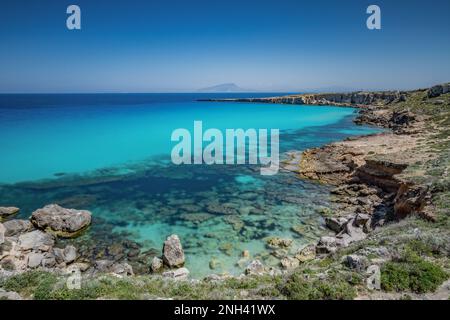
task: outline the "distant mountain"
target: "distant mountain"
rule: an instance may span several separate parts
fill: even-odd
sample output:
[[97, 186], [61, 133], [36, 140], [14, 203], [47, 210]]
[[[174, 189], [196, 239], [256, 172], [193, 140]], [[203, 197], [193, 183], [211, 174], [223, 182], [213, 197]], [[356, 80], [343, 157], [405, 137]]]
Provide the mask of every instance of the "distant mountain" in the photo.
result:
[[198, 90], [198, 92], [242, 92], [249, 91], [242, 88], [233, 83], [223, 83], [225, 84], [221, 84], [209, 87], [203, 88]]

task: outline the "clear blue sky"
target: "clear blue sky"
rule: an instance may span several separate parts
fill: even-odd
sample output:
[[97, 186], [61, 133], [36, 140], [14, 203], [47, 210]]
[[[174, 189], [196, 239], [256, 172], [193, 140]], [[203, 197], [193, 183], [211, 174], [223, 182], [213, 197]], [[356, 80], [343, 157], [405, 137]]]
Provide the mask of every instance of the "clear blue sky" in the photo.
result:
[[[450, 81], [450, 0], [408, 0], [383, 1], [348, 0], [342, 1], [228, 0], [224, 1], [168, 0], [113, 0], [54, 0], [11, 0], [0, 3], [0, 92], [150, 92], [189, 91], [226, 82], [233, 82], [244, 88], [271, 91], [297, 91], [310, 88], [343, 87], [371, 89], [380, 88], [412, 88]], [[366, 7], [371, 4], [380, 5], [382, 12], [382, 31], [371, 31], [366, 28]], [[71, 31], [66, 28], [66, 7], [74, 3], [81, 7], [82, 30]]]

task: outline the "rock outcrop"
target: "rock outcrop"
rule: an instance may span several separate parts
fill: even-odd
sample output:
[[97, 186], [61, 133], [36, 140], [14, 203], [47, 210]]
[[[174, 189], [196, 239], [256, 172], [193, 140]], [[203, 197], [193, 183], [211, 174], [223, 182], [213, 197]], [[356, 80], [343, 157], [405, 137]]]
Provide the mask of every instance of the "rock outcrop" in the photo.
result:
[[91, 221], [91, 213], [85, 210], [67, 209], [55, 204], [51, 204], [44, 207], [33, 212], [31, 217], [31, 221], [37, 228], [48, 231], [58, 236], [67, 238], [68, 237], [74, 237], [90, 225]]
[[428, 98], [434, 98], [446, 93], [450, 92], [450, 83], [446, 83], [446, 84], [437, 85], [430, 88], [427, 93]]
[[403, 93], [396, 91], [389, 91], [385, 92], [362, 92], [340, 93], [307, 94], [305, 94], [263, 98], [248, 98], [226, 99], [217, 99], [199, 100], [202, 101], [214, 101], [237, 102], [250, 102], [263, 103], [286, 104], [326, 105], [347, 106], [383, 105], [388, 104], [394, 101], [402, 99]]
[[15, 207], [0, 207], [0, 221], [3, 219], [15, 214], [17, 214], [20, 210], [19, 208]]
[[185, 257], [179, 237], [176, 235], [171, 235], [165, 240], [163, 248], [163, 260], [166, 265], [171, 268], [178, 268], [183, 266], [185, 262]]

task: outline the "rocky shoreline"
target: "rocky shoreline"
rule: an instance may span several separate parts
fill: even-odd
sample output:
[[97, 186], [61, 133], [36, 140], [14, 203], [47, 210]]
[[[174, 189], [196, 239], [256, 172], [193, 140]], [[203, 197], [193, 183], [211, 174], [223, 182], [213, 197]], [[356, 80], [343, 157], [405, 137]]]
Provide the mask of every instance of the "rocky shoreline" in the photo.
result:
[[[269, 268], [258, 260], [250, 260], [248, 251], [242, 253], [246, 266], [244, 274], [238, 277], [226, 275], [212, 275], [203, 280], [190, 280], [192, 284], [227, 281], [232, 278], [243, 283], [254, 277], [287, 277], [286, 284], [293, 278], [289, 275], [300, 266], [315, 263], [321, 264], [329, 257], [338, 256], [347, 249], [375, 235], [386, 225], [415, 215], [432, 222], [438, 220], [433, 199], [435, 189], [428, 183], [418, 182], [416, 178], [422, 172], [411, 170], [419, 163], [427, 163], [437, 158], [436, 152], [419, 148], [426, 141], [433, 138], [436, 133], [429, 125], [430, 116], [401, 106], [406, 103], [410, 103], [415, 95], [420, 95], [421, 99], [432, 99], [430, 103], [437, 106], [448, 103], [449, 83], [428, 89], [409, 92], [396, 92], [301, 95], [269, 98], [213, 100], [222, 101], [348, 106], [359, 108], [359, 114], [355, 122], [361, 124], [369, 124], [388, 129], [383, 133], [353, 138], [300, 152], [292, 151], [282, 165], [283, 169], [297, 174], [299, 178], [312, 180], [332, 186], [332, 208], [324, 208], [322, 214], [330, 233], [320, 238], [318, 243], [308, 245], [292, 255], [285, 255], [292, 241], [291, 239], [270, 238], [266, 244], [281, 256], [279, 269]], [[133, 267], [124, 260], [118, 261], [103, 259], [87, 260], [80, 252], [79, 248], [69, 244], [61, 248], [58, 239], [78, 237], [91, 223], [91, 212], [83, 210], [68, 209], [55, 205], [49, 205], [34, 211], [29, 220], [12, 219], [20, 210], [14, 207], [0, 207], [0, 277], [5, 279], [38, 269], [67, 277], [75, 269], [80, 271], [86, 279], [92, 279], [102, 274], [109, 274], [121, 278], [134, 275]], [[166, 281], [189, 279], [189, 270], [184, 267], [185, 256], [179, 237], [171, 234], [165, 242], [160, 255], [153, 254], [148, 266], [154, 278]], [[370, 261], [365, 255], [343, 254], [343, 264], [352, 270], [364, 273], [371, 263], [376, 265], [392, 259], [395, 255], [384, 247], [378, 247], [371, 250], [383, 258]], [[22, 298], [17, 292], [0, 290], [0, 298], [17, 299]], [[327, 278], [327, 274], [319, 274], [319, 279]]]

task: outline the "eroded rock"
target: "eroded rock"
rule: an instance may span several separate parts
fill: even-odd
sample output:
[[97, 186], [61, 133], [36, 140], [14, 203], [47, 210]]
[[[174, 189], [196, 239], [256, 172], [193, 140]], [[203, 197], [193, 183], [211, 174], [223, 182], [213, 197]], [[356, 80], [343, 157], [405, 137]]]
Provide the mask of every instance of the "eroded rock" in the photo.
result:
[[171, 268], [175, 268], [184, 266], [185, 261], [185, 257], [179, 237], [176, 235], [171, 235], [165, 240], [163, 248], [163, 260], [166, 265]]
[[163, 267], [163, 260], [157, 257], [154, 257], [153, 259], [150, 267], [152, 272], [156, 272], [160, 271]]
[[188, 269], [183, 267], [175, 270], [166, 271], [161, 275], [166, 278], [170, 278], [176, 280], [184, 280], [188, 278], [189, 274], [190, 273]]
[[28, 232], [20, 235], [18, 241], [19, 247], [23, 250], [29, 250], [34, 249], [43, 251], [47, 251], [54, 246], [55, 241], [53, 236], [51, 234], [45, 233], [39, 230]]
[[26, 220], [18, 219], [13, 219], [15, 220], [10, 220], [3, 223], [4, 226], [6, 230], [5, 232], [5, 236], [13, 236], [30, 231], [33, 227], [30, 221]]
[[0, 219], [5, 218], [18, 213], [20, 210], [19, 208], [15, 207], [0, 207]]
[[67, 209], [55, 204], [51, 204], [44, 207], [33, 212], [31, 217], [31, 221], [37, 228], [51, 232], [56, 235], [62, 237], [73, 237], [79, 234], [83, 230], [89, 226], [91, 222], [91, 213], [85, 210]]

